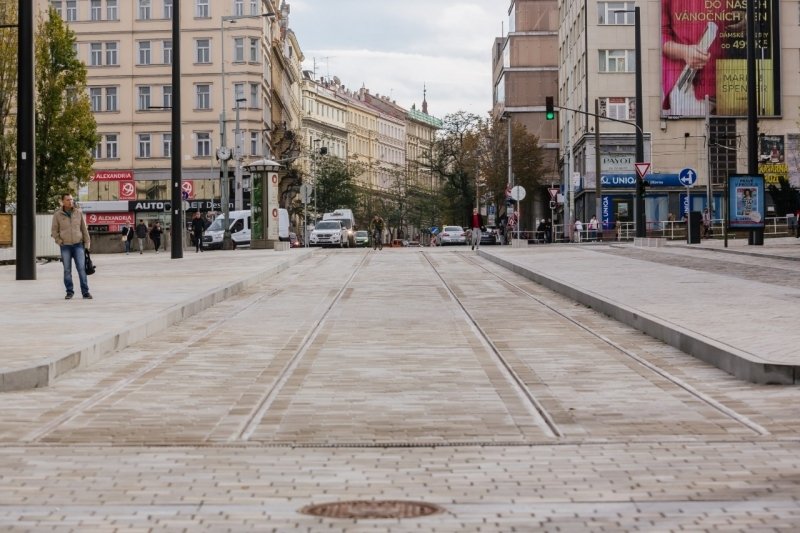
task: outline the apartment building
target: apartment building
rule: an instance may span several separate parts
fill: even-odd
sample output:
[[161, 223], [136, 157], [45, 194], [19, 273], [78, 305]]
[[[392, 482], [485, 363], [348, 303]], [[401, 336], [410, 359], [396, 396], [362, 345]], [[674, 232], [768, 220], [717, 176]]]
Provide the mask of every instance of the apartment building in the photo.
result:
[[[43, 12], [51, 5], [76, 33], [78, 57], [87, 64], [89, 93], [101, 140], [93, 151], [96, 160], [94, 178], [80, 195], [99, 226], [115, 232], [119, 221], [136, 218], [165, 218], [164, 207], [169, 198], [170, 162], [172, 149], [171, 112], [173, 89], [171, 82], [173, 0], [37, 0]], [[299, 124], [300, 92], [294, 85], [299, 82], [300, 46], [280, 18], [289, 14], [286, 5], [279, 10], [276, 0], [192, 0], [181, 3], [182, 138], [183, 186], [192, 210], [219, 210], [220, 166], [214, 153], [223, 143], [221, 119], [224, 114], [224, 143], [235, 153], [230, 165], [234, 169], [249, 160], [269, 154], [274, 121]], [[116, 213], [105, 218], [116, 223], [101, 224], [108, 212]], [[236, 188], [245, 188], [245, 180], [236, 183]]]
[[[585, 220], [597, 212], [598, 198], [596, 164], [600, 160], [600, 217], [606, 227], [634, 220], [636, 113], [642, 113], [646, 162], [651, 163], [645, 205], [648, 229], [657, 229], [671, 216], [679, 220], [688, 209], [695, 212], [711, 205], [716, 217], [721, 218], [725, 182], [730, 174], [747, 172], [747, 83], [742, 10], [733, 3], [690, 4], [677, 2], [587, 1], [562, 0], [559, 4], [561, 23], [559, 34], [559, 103], [564, 107], [594, 113], [596, 103], [600, 116], [600, 146], [595, 145], [594, 117], [564, 110], [560, 111], [561, 148], [566, 157], [562, 185], [570, 194], [574, 218]], [[760, 172], [764, 173], [768, 183], [776, 183], [781, 176], [800, 186], [800, 159], [797, 130], [800, 89], [797, 59], [800, 41], [798, 4], [771, 0], [757, 5], [760, 37], [757, 49]], [[635, 31], [634, 8], [640, 6], [642, 82], [643, 91], [642, 110], [635, 107]], [[677, 46], [703, 46], [710, 58], [702, 68], [689, 69]], [[694, 168], [699, 178], [689, 195], [677, 177], [683, 168]]]
[[557, 97], [559, 66], [558, 44], [559, 16], [557, 0], [511, 0], [508, 9], [508, 30], [506, 36], [495, 39], [492, 56], [493, 102], [492, 115], [495, 120], [509, 120], [515, 123], [522, 123], [530, 133], [538, 136], [540, 144], [545, 150], [544, 172], [540, 179], [542, 190], [528, 191], [527, 209], [523, 209], [529, 228], [535, 218], [550, 217], [549, 196], [544, 186], [560, 182], [557, 163], [559, 131], [556, 122], [545, 120], [545, 100], [547, 96]]

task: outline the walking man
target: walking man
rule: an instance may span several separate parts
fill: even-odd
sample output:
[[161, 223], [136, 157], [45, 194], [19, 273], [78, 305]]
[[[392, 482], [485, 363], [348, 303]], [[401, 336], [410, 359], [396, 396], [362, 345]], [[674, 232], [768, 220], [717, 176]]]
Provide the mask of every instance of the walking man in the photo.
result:
[[90, 249], [90, 237], [86, 223], [82, 213], [74, 204], [74, 200], [71, 194], [66, 193], [61, 196], [62, 207], [54, 213], [51, 226], [51, 235], [60, 248], [62, 262], [64, 271], [63, 278], [66, 291], [65, 299], [72, 299], [74, 294], [74, 288], [72, 276], [72, 262], [74, 262], [78, 273], [81, 291], [84, 299], [92, 299], [89, 289], [85, 265], [86, 251]]
[[136, 236], [138, 240], [139, 249], [141, 254], [143, 254], [144, 244], [146, 238], [148, 233], [148, 228], [144, 223], [143, 219], [140, 219], [138, 224], [135, 229]]
[[151, 229], [149, 233], [150, 238], [154, 244], [155, 253], [159, 253], [159, 249], [161, 244], [161, 238], [163, 231], [160, 225], [160, 222], [155, 222], [154, 226]]
[[482, 233], [483, 219], [477, 207], [475, 207], [472, 214], [471, 219], [471, 249], [475, 250], [477, 246], [478, 250], [479, 249], [481, 237]]
[[195, 213], [191, 223], [191, 228], [194, 242], [196, 250], [196, 253], [203, 252], [203, 248], [202, 243], [203, 233], [205, 229], [205, 222], [201, 217], [201, 213], [199, 211], [195, 212]]

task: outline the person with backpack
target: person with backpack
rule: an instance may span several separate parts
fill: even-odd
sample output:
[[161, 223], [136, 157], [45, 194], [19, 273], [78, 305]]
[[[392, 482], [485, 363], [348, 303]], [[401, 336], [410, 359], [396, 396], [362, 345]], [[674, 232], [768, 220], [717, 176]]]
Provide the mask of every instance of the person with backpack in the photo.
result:
[[148, 229], [143, 220], [144, 219], [140, 219], [138, 224], [135, 229], [135, 233], [138, 240], [139, 249], [141, 254], [143, 254], [144, 244], [145, 240], [147, 237]]

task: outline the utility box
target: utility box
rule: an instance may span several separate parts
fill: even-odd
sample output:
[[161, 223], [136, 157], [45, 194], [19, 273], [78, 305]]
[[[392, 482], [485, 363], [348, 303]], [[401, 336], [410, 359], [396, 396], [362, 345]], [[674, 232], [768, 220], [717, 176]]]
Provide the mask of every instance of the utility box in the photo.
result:
[[0, 213], [0, 247], [10, 247], [13, 243], [13, 215], [8, 213]]
[[693, 211], [689, 213], [688, 228], [688, 244], [696, 244], [701, 242], [702, 228], [702, 212], [698, 211]]

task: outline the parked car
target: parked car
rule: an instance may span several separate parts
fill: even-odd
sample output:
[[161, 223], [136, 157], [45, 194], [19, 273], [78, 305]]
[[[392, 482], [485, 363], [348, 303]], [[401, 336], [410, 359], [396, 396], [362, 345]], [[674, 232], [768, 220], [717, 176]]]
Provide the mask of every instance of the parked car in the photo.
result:
[[297, 248], [302, 247], [302, 244], [298, 237], [295, 233], [291, 232], [289, 233], [289, 237], [290, 247], [293, 248]]
[[360, 230], [355, 232], [355, 242], [357, 247], [365, 247], [369, 246], [369, 235], [367, 231], [363, 230]]
[[487, 228], [481, 233], [481, 237], [480, 244], [483, 245], [493, 245], [498, 244], [497, 238], [495, 233], [491, 229]]
[[448, 245], [463, 245], [467, 244], [465, 230], [460, 226], [445, 226], [438, 237], [439, 243], [441, 246]]

